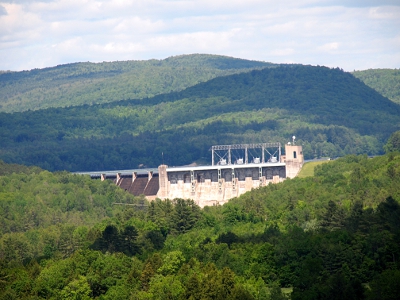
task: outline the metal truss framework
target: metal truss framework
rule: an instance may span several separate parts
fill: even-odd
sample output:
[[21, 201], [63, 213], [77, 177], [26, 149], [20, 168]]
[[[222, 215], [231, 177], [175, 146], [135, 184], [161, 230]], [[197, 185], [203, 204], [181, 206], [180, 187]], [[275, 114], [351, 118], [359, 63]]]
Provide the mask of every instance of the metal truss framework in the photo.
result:
[[[224, 163], [225, 164], [232, 165], [232, 156], [231, 154], [232, 150], [244, 150], [245, 158], [244, 164], [248, 164], [248, 149], [262, 149], [261, 163], [265, 163], [265, 151], [272, 157], [278, 153], [278, 161], [280, 160], [281, 154], [281, 143], [255, 143], [251, 144], [243, 144], [223, 145], [219, 145], [213, 146], [209, 149], [212, 151], [212, 165], [215, 166], [215, 156], [218, 156], [220, 160], [219, 160], [218, 164]], [[270, 151], [271, 149], [277, 149], [272, 154]], [[222, 151], [223, 154], [219, 155]], [[227, 158], [227, 162], [226, 160], [225, 156]]]

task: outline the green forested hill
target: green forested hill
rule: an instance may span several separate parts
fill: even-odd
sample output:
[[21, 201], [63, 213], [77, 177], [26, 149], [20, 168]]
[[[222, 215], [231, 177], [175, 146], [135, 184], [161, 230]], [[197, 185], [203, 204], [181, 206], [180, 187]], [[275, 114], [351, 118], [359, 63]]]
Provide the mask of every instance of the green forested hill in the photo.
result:
[[[399, 294], [400, 266], [400, 152], [393, 152], [370, 160], [366, 155], [344, 157], [317, 167], [313, 177], [289, 179], [281, 183], [255, 189], [223, 205], [200, 209], [193, 201], [180, 199], [148, 202], [128, 194], [110, 181], [91, 180], [88, 176], [75, 175], [64, 172], [51, 173], [47, 171], [16, 173], [0, 176], [0, 299], [255, 299], [264, 300], [287, 299], [290, 292], [290, 299], [397, 299]], [[116, 202], [128, 205], [112, 205]]]
[[352, 72], [353, 75], [363, 81], [367, 85], [376, 90], [384, 96], [397, 103], [400, 104], [400, 70], [396, 69], [369, 69], [371, 70], [358, 71]]
[[321, 156], [339, 156], [352, 153], [378, 154], [383, 152], [382, 146], [391, 133], [400, 128], [400, 107], [342, 70], [308, 66], [281, 66], [216, 78], [181, 91], [138, 100], [128, 100], [99, 105], [58, 108], [9, 114], [0, 113], [0, 158], [7, 162], [36, 165], [49, 170], [85, 171], [136, 168], [142, 164], [156, 168], [161, 162], [163, 152], [165, 160], [168, 165], [183, 165], [194, 161], [210, 163], [209, 149], [211, 145], [250, 142], [287, 142], [294, 133], [303, 146], [306, 159]]
[[181, 90], [187, 87], [216, 77], [273, 65], [269, 63], [232, 58], [223, 56], [194, 54], [172, 57], [162, 60], [131, 61], [93, 63], [73, 63], [50, 68], [32, 70], [28, 71], [0, 73], [0, 111], [9, 112], [34, 110], [51, 107], [62, 107], [98, 103], [104, 103], [127, 99], [136, 99], [153, 96], [158, 94]]

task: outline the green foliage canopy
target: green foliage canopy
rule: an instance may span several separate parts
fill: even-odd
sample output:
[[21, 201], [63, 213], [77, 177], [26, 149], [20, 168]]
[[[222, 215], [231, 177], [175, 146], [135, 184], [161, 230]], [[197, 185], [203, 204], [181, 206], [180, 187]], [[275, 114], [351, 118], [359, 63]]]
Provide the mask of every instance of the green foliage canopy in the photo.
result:
[[367, 85], [374, 89], [380, 93], [384, 96], [396, 103], [400, 104], [400, 69], [370, 69], [368, 70], [360, 71], [356, 71], [352, 72], [353, 75], [363, 81]]
[[178, 91], [201, 82], [217, 77], [253, 69], [271, 66], [273, 65], [269, 63], [232, 58], [223, 56], [194, 54], [171, 57], [163, 60], [131, 61], [123, 61], [96, 63], [83, 62], [56, 66], [56, 67], [26, 71], [0, 73], [0, 111], [11, 112], [34, 110], [55, 107], [61, 107], [113, 102], [125, 99], [139, 99], [173, 91]]
[[7, 162], [36, 165], [49, 170], [88, 171], [137, 168], [141, 166], [155, 167], [162, 163], [162, 152], [168, 165], [182, 165], [194, 162], [209, 163], [210, 157], [209, 149], [211, 145], [269, 141], [285, 143], [294, 133], [302, 145], [306, 158], [342, 156], [346, 154], [381, 154], [383, 145], [393, 132], [400, 129], [400, 106], [390, 101], [342, 70], [322, 67], [284, 65], [282, 66], [216, 78], [181, 91], [138, 100], [128, 100], [100, 105], [50, 109], [9, 114], [0, 113], [0, 158]]
[[[257, 299], [351, 299], [393, 299], [397, 298], [400, 263], [400, 152], [393, 152], [370, 159], [367, 155], [351, 155], [316, 166], [314, 176], [292, 179], [253, 190], [220, 206], [200, 208], [191, 200], [177, 199], [148, 202], [140, 197], [136, 198], [115, 186], [112, 181], [91, 180], [88, 176], [60, 172], [52, 173], [38, 169], [4, 164], [5, 169], [0, 178], [0, 299]], [[135, 205], [114, 205], [115, 202]]]
[[386, 144], [384, 147], [386, 153], [397, 151], [400, 151], [400, 131], [396, 131], [391, 135]]

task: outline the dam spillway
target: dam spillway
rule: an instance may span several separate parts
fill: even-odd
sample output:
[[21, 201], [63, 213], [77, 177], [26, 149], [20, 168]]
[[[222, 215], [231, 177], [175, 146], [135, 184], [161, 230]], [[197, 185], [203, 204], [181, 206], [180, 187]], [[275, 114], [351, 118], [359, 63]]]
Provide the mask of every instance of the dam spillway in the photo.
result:
[[[245, 159], [237, 160], [231, 164], [230, 150], [239, 145], [229, 145], [224, 148], [215, 148], [219, 150], [224, 150], [229, 158], [227, 162], [222, 156], [217, 164], [214, 163], [214, 152], [212, 165], [204, 166], [193, 166], [171, 167], [160, 165], [157, 169], [128, 172], [91, 173], [92, 178], [111, 179], [116, 185], [137, 196], [144, 195], [149, 201], [159, 198], [163, 200], [178, 198], [194, 200], [200, 206], [221, 205], [246, 192], [269, 184], [282, 182], [287, 178], [294, 178], [302, 167], [304, 160], [301, 146], [286, 144], [285, 149], [285, 155], [280, 155], [280, 144], [276, 144], [279, 150], [278, 157], [271, 156], [266, 162], [264, 156], [265, 144], [247, 144], [239, 146], [246, 147]], [[262, 158], [254, 159], [248, 163], [247, 150], [251, 146], [263, 148]]]

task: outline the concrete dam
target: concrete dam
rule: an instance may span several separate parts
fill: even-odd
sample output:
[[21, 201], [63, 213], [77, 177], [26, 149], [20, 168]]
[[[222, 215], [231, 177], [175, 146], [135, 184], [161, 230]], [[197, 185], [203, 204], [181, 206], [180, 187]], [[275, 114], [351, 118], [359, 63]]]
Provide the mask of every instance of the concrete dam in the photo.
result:
[[293, 144], [289, 143], [285, 145], [285, 155], [281, 154], [281, 143], [240, 144], [236, 145], [221, 145], [212, 147], [212, 164], [207, 166], [193, 166], [169, 167], [163, 164], [156, 169], [130, 171], [115, 171], [95, 173], [90, 174], [93, 179], [112, 180], [118, 186], [136, 196], [143, 195], [150, 201], [159, 198], [163, 200], [177, 198], [192, 199], [201, 207], [213, 205], [221, 205], [233, 198], [253, 189], [273, 183], [283, 182], [287, 178], [294, 178], [302, 168], [304, 161], [302, 146], [294, 145], [294, 139]]

